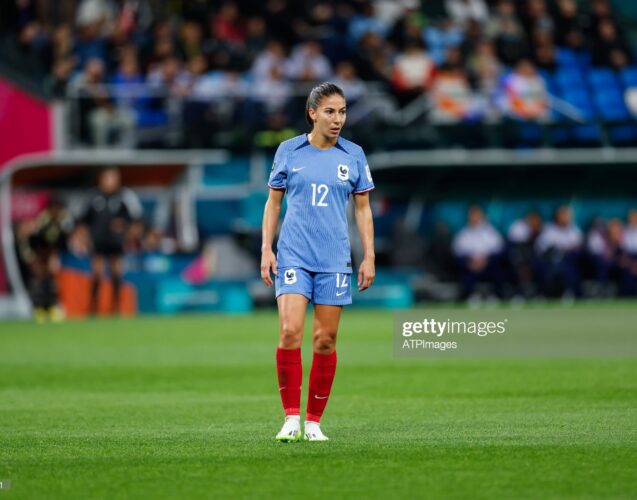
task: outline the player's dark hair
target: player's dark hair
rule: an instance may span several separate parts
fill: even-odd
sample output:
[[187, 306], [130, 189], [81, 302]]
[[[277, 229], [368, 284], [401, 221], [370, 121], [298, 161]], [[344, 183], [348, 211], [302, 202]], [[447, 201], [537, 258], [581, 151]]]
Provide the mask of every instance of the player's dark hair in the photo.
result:
[[314, 123], [310, 116], [309, 112], [310, 108], [316, 110], [319, 106], [321, 101], [325, 98], [335, 94], [339, 95], [344, 98], [345, 98], [343, 90], [335, 84], [330, 82], [323, 82], [312, 89], [308, 96], [306, 104], [306, 119], [311, 129], [313, 129]]

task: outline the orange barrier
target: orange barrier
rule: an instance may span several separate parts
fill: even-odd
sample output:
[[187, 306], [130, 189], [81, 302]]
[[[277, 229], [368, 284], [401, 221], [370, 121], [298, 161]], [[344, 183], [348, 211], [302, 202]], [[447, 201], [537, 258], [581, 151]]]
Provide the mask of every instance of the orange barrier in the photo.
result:
[[[90, 314], [91, 277], [86, 273], [70, 269], [62, 269], [58, 276], [58, 285], [60, 302], [65, 309], [68, 318], [82, 318]], [[134, 316], [137, 312], [137, 296], [135, 287], [128, 283], [123, 283], [120, 292], [120, 303], [117, 312], [124, 316]], [[98, 292], [97, 315], [104, 316], [112, 314], [112, 286], [110, 280], [102, 280]]]

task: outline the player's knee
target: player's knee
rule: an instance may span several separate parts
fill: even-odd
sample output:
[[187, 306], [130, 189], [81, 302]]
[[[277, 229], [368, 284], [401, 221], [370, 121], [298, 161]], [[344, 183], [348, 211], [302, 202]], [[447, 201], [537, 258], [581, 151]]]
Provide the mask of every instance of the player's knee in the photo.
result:
[[301, 325], [297, 325], [293, 323], [283, 323], [280, 333], [280, 347], [291, 349], [300, 347], [302, 338], [302, 329]]
[[313, 337], [313, 347], [314, 351], [319, 353], [328, 354], [332, 352], [335, 348], [336, 340], [336, 333], [337, 332], [323, 329], [319, 329], [314, 332]]

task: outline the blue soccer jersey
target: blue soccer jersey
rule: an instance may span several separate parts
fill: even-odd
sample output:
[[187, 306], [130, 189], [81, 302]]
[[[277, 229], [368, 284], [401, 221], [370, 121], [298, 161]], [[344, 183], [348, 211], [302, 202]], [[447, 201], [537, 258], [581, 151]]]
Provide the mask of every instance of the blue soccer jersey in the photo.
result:
[[268, 185], [272, 189], [287, 191], [287, 210], [278, 241], [277, 266], [281, 268], [298, 267], [315, 272], [352, 273], [351, 254], [346, 213], [347, 204], [351, 193], [363, 193], [375, 189], [364, 152], [360, 146], [340, 137], [333, 147], [323, 150], [311, 145], [305, 134], [281, 143], [276, 153]]

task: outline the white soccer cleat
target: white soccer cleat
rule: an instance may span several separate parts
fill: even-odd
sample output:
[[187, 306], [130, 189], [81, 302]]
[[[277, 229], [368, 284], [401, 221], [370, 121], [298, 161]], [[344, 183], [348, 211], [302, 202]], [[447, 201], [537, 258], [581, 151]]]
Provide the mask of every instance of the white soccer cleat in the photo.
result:
[[277, 441], [284, 442], [295, 442], [300, 441], [301, 437], [300, 420], [300, 416], [293, 415], [285, 418], [285, 421], [280, 431], [275, 438]]
[[320, 428], [320, 424], [317, 422], [309, 421], [305, 421], [304, 434], [304, 440], [309, 441], [327, 441], [330, 439], [324, 435]]

